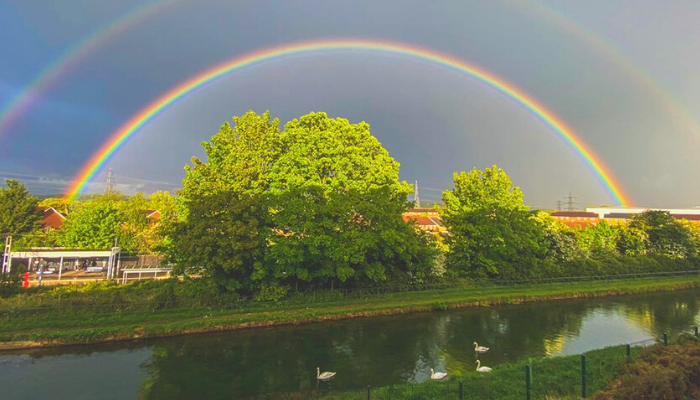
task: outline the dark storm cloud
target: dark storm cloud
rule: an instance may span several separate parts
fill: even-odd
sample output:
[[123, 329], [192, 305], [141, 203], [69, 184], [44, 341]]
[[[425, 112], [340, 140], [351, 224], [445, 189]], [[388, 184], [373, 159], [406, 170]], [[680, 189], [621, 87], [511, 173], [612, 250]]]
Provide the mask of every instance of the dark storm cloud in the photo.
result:
[[[570, 125], [607, 164], [640, 205], [696, 205], [700, 190], [683, 184], [700, 170], [700, 163], [689, 154], [690, 138], [643, 88], [626, 78], [625, 72], [579, 39], [508, 1], [439, 2], [399, 1], [206, 1], [180, 0], [105, 43], [55, 85], [12, 126], [8, 137], [0, 137], [0, 170], [70, 177], [105, 139], [134, 113], [183, 80], [215, 64], [261, 48], [308, 39], [343, 37], [402, 41], [449, 53], [492, 71], [532, 95]], [[321, 110], [356, 121], [367, 120], [380, 140], [402, 164], [402, 178], [419, 180], [426, 188], [442, 189], [450, 184], [452, 171], [499, 163], [522, 185], [529, 203], [546, 207], [572, 190], [582, 203], [598, 204], [610, 202], [593, 175], [553, 132], [511, 101], [483, 85], [447, 70], [406, 59], [364, 55], [352, 56], [325, 54], [275, 61], [237, 73], [202, 90], [156, 119], [114, 158], [112, 165], [124, 174], [154, 181], [177, 182], [190, 155], [201, 154], [198, 142], [207, 138], [233, 114], [270, 109], [284, 121], [312, 110]], [[700, 61], [687, 50], [698, 32], [690, 27], [700, 14], [690, 3], [667, 8], [657, 2], [640, 2], [632, 9], [620, 2], [553, 2], [547, 6], [621, 48], [687, 104], [699, 104], [700, 79], [691, 74]], [[6, 105], [12, 95], [55, 58], [87, 35], [137, 6], [139, 2], [102, 2], [67, 0], [52, 2], [18, 0], [0, 3], [0, 38], [0, 51], [9, 61], [0, 63], [0, 104]], [[154, 190], [157, 184], [124, 180], [125, 189]], [[426, 190], [426, 198], [440, 193]], [[649, 15], [665, 15], [656, 21]]]

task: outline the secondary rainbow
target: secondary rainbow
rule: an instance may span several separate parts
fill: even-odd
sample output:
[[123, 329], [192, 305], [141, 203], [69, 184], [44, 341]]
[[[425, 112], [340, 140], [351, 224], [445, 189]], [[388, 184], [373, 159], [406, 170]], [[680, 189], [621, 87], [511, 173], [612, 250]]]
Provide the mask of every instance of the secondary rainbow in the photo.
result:
[[572, 130], [553, 114], [531, 97], [507, 82], [491, 73], [449, 55], [435, 51], [401, 43], [363, 40], [330, 40], [328, 41], [312, 41], [293, 43], [266, 49], [244, 55], [225, 62], [194, 76], [173, 88], [136, 114], [118, 129], [88, 161], [73, 179], [73, 184], [68, 190], [66, 196], [71, 200], [79, 196], [99, 170], [119, 148], [142, 127], [174, 103], [196, 90], [230, 73], [274, 59], [306, 54], [333, 51], [352, 51], [375, 52], [407, 56], [426, 61], [463, 73], [486, 84], [509, 97], [547, 125], [574, 151], [591, 170], [602, 185], [612, 200], [619, 205], [630, 204], [622, 188], [605, 166]]
[[0, 108], [0, 137], [8, 130], [11, 123], [19, 117], [54, 83], [66, 73], [81, 62], [93, 51], [98, 49], [113, 37], [139, 23], [167, 6], [171, 5], [180, 0], [160, 0], [156, 1], [150, 1], [135, 7], [125, 14], [107, 25], [94, 32], [64, 52], [36, 76], [15, 96], [8, 102], [4, 108]]
[[518, 8], [573, 37], [590, 48], [621, 72], [619, 76], [623, 79], [628, 79], [647, 91], [652, 99], [656, 102], [672, 116], [676, 128], [680, 133], [689, 132], [696, 142], [700, 142], [700, 125], [689, 108], [678, 99], [646, 70], [628, 57], [621, 49], [605, 38], [591, 31], [564, 13], [556, 10], [550, 5], [540, 1], [509, 1], [510, 6]]

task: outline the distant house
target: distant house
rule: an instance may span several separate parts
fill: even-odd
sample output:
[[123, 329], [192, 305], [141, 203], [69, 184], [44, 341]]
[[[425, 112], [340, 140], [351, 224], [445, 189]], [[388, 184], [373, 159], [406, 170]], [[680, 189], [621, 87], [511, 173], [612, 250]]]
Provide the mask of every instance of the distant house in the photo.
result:
[[557, 211], [550, 214], [556, 220], [563, 223], [568, 226], [573, 228], [584, 229], [590, 225], [594, 225], [600, 222], [599, 214], [583, 211]]
[[149, 220], [160, 220], [161, 218], [161, 212], [157, 210], [145, 210], [144, 213], [145, 213], [145, 217]]
[[56, 230], [61, 228], [66, 218], [65, 216], [60, 213], [52, 207], [38, 207], [37, 210], [38, 212], [43, 214], [41, 221], [42, 228], [45, 230], [55, 229]]
[[405, 222], [414, 221], [420, 230], [431, 232], [445, 232], [446, 230], [436, 209], [430, 208], [414, 208], [404, 213], [402, 217]]
[[599, 218], [604, 219], [610, 223], [625, 223], [635, 215], [651, 210], [668, 212], [673, 217], [677, 219], [683, 219], [689, 221], [700, 223], [700, 209], [696, 208], [686, 209], [674, 209], [652, 208], [630, 207], [589, 207], [585, 211], [598, 215]]

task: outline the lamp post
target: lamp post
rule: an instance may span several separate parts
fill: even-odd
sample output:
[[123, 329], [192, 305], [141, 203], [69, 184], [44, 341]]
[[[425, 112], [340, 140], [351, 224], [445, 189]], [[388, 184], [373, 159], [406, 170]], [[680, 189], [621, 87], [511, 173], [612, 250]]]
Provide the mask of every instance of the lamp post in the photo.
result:
[[39, 266], [37, 268], [38, 286], [42, 286], [42, 281], [43, 275], [44, 265], [39, 263], [38, 259], [35, 263]]

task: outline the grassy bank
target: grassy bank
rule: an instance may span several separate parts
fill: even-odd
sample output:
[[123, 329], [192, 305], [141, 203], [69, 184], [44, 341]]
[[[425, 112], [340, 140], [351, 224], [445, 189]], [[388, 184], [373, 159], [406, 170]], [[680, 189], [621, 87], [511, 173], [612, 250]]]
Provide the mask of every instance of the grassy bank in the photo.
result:
[[[464, 399], [522, 400], [526, 398], [525, 366], [531, 364], [531, 399], [552, 400], [577, 399], [581, 397], [581, 355], [571, 356], [542, 358], [498, 365], [491, 373], [480, 373], [472, 371], [460, 376], [449, 374], [446, 381], [430, 381], [422, 383], [396, 385], [371, 389], [371, 398], [375, 400], [390, 400], [459, 399], [459, 380], [464, 383]], [[627, 359], [625, 346], [615, 346], [592, 351], [586, 353], [586, 379], [587, 395], [609, 388], [610, 384], [619, 377], [628, 363], [637, 359], [643, 350], [638, 347], [632, 347], [631, 358]], [[339, 393], [274, 393], [268, 398], [283, 399], [303, 399], [356, 400], [368, 398], [366, 389]]]
[[4, 308], [0, 318], [0, 349], [32, 347], [69, 344], [80, 344], [239, 329], [284, 324], [295, 324], [352, 318], [467, 307], [478, 307], [560, 299], [609, 296], [696, 288], [700, 288], [700, 276], [684, 276], [678, 277], [522, 285], [514, 286], [472, 286], [452, 289], [388, 294], [356, 299], [344, 299], [281, 303], [251, 303], [242, 308], [231, 309], [211, 308], [173, 308], [141, 310], [115, 309], [105, 313], [93, 308], [65, 308], [30, 310]]
[[[676, 343], [668, 346], [657, 344], [645, 348], [632, 346], [629, 358], [625, 346], [615, 346], [586, 352], [586, 397], [596, 400], [629, 400], [692, 399], [700, 397], [700, 344], [695, 337], [684, 333]], [[471, 371], [463, 375], [449, 374], [447, 380], [410, 384], [402, 384], [370, 389], [371, 398], [375, 400], [405, 400], [458, 399], [462, 382], [464, 399], [520, 400], [526, 398], [526, 365], [530, 366], [531, 375], [530, 398], [534, 400], [571, 400], [582, 398], [581, 354], [561, 357], [551, 357], [500, 364], [490, 373], [484, 374]], [[358, 400], [367, 398], [367, 389], [335, 393], [275, 393], [266, 396], [278, 399]]]

